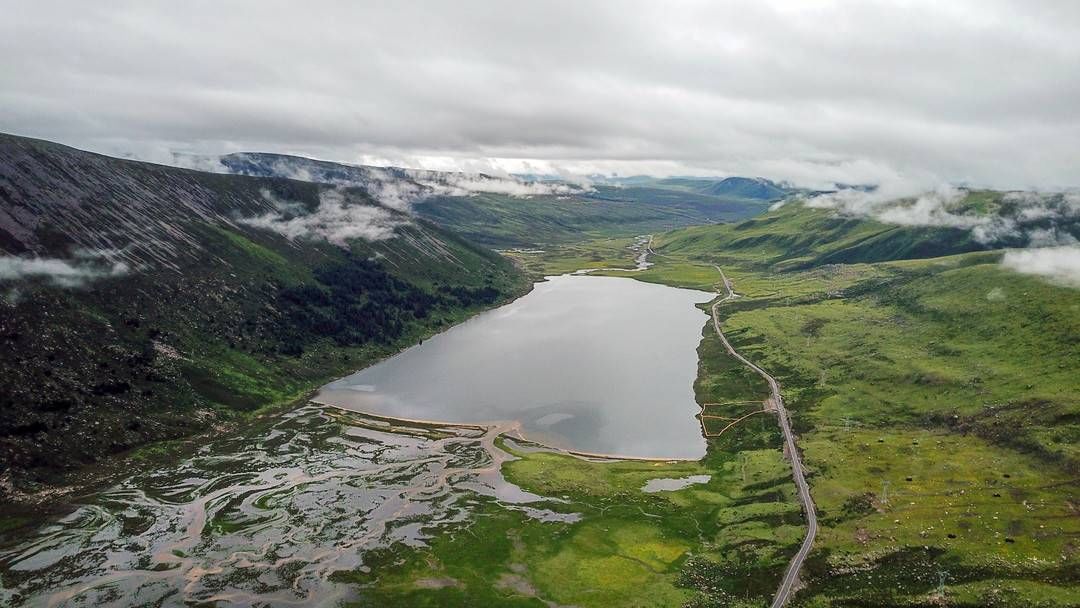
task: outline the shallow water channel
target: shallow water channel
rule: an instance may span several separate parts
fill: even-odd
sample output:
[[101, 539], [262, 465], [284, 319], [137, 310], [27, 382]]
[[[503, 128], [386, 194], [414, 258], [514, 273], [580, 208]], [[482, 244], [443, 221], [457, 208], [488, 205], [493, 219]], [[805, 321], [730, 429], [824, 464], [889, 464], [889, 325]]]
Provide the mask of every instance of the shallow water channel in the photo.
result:
[[445, 528], [466, 523], [479, 503], [492, 501], [543, 521], [574, 522], [579, 516], [557, 498], [532, 495], [502, 480], [499, 465], [510, 456], [493, 445], [497, 434], [505, 433], [585, 451], [671, 457], [698, 457], [705, 451], [691, 389], [696, 369], [696, 348], [705, 316], [693, 303], [708, 300], [711, 294], [651, 285], [621, 278], [555, 277], [518, 301], [480, 316], [378, 365], [327, 386], [319, 399], [382, 415], [460, 422], [503, 421], [495, 425], [406, 424], [313, 403], [236, 435], [216, 440], [177, 464], [134, 475], [113, 487], [79, 498], [72, 513], [47, 520], [23, 538], [0, 547], [0, 606], [169, 606], [202, 603], [223, 606], [333, 605], [354, 595], [354, 587], [332, 582], [335, 571], [361, 569], [370, 550], [397, 544], [419, 546]]

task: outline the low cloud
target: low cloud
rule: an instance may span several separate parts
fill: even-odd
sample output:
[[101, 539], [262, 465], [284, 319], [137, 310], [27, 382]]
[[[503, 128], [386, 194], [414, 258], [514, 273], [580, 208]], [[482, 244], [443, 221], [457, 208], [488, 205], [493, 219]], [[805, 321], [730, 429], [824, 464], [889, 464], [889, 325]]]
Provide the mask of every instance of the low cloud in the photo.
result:
[[980, 218], [957, 215], [949, 211], [949, 207], [954, 205], [966, 195], [965, 191], [944, 184], [931, 191], [919, 191], [915, 185], [899, 182], [867, 189], [847, 188], [835, 192], [807, 198], [804, 205], [813, 208], [834, 209], [844, 215], [859, 217], [867, 217], [886, 223], [913, 226], [940, 226], [962, 228], [972, 228], [980, 224]]
[[126, 263], [118, 261], [109, 262], [101, 259], [108, 256], [100, 255], [96, 252], [81, 252], [71, 259], [10, 256], [0, 256], [0, 282], [25, 280], [35, 278], [42, 278], [54, 285], [68, 288], [81, 286], [90, 281], [102, 278], [118, 276], [128, 273], [130, 269]]
[[359, 239], [370, 241], [384, 240], [393, 237], [397, 228], [409, 223], [401, 215], [383, 207], [366, 203], [349, 201], [340, 190], [332, 189], [321, 192], [319, 206], [314, 212], [308, 212], [300, 205], [268, 196], [279, 210], [255, 217], [240, 219], [239, 223], [276, 232], [291, 240], [303, 238], [328, 241], [342, 247], [347, 247], [350, 239]]
[[382, 205], [399, 211], [410, 212], [412, 204], [433, 196], [465, 197], [480, 194], [498, 194], [516, 197], [549, 196], [566, 196], [592, 189], [588, 184], [576, 184], [560, 181], [539, 181], [525, 180], [508, 174], [496, 175], [484, 173], [452, 172], [327, 162], [301, 157], [253, 153], [240, 153], [220, 158], [218, 165], [220, 170], [247, 175], [271, 176], [336, 186], [361, 188]]
[[508, 195], [515, 197], [550, 196], [567, 196], [579, 193], [589, 188], [556, 181], [526, 181], [510, 176], [494, 176], [483, 174], [455, 173], [409, 170], [405, 170], [406, 174], [416, 182], [430, 189], [433, 195], [452, 196], [469, 196], [483, 193]]
[[170, 166], [212, 173], [227, 173], [228, 169], [221, 163], [220, 156], [214, 155], [189, 153], [170, 151], [165, 154], [152, 154], [147, 158], [138, 160], [159, 161]]
[[895, 183], [872, 189], [844, 189], [837, 192], [806, 198], [803, 202], [807, 207], [833, 209], [842, 215], [869, 218], [885, 223], [909, 226], [945, 227], [968, 230], [977, 242], [990, 246], [1050, 247], [1077, 243], [1076, 233], [1080, 231], [1080, 193], [1073, 192], [1059, 193], [1017, 192], [1006, 193], [985, 208], [966, 205], [969, 191], [944, 184], [932, 190], [919, 192], [911, 184]]
[[1044, 277], [1058, 283], [1080, 288], [1080, 246], [1062, 246], [1021, 250], [1009, 250], [1002, 259], [1002, 265], [1017, 272]]

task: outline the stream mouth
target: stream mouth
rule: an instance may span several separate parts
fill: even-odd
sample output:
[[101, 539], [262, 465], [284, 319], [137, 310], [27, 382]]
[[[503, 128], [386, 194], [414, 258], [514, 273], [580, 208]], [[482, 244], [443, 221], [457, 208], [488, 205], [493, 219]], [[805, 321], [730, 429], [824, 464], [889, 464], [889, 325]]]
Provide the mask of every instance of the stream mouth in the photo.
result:
[[544, 521], [574, 522], [578, 516], [557, 500], [534, 495], [504, 481], [500, 473], [501, 463], [513, 457], [495, 445], [496, 437], [513, 429], [505, 427], [414, 425], [372, 418], [332, 408], [309, 405], [284, 415], [269, 427], [211, 443], [177, 465], [138, 475], [84, 499], [74, 512], [42, 526], [26, 538], [0, 549], [0, 606], [123, 606], [206, 602], [224, 606], [330, 604], [351, 598], [351, 587], [333, 582], [334, 572], [365, 569], [365, 557], [375, 550], [395, 545], [421, 546], [445, 527], [462, 524], [487, 501]]

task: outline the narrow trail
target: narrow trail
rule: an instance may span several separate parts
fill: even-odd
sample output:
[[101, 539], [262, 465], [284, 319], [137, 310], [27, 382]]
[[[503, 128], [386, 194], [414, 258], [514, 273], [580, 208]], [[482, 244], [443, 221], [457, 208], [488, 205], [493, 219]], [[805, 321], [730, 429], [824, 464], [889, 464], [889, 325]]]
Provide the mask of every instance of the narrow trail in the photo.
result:
[[768, 373], [735, 350], [722, 331], [717, 308], [723, 303], [739, 297], [733, 290], [731, 282], [719, 266], [713, 266], [720, 274], [727, 294], [711, 306], [711, 314], [714, 328], [728, 353], [750, 368], [766, 380], [770, 388], [772, 404], [777, 414], [784, 437], [785, 445], [784, 451], [791, 463], [794, 478], [807, 522], [807, 534], [798, 551], [791, 560], [772, 603], [770, 608], [780, 608], [787, 603], [794, 591], [803, 564], [811, 548], [818, 530], [817, 514], [805, 477], [803, 467], [790, 424], [789, 416], [783, 404], [778, 382]]

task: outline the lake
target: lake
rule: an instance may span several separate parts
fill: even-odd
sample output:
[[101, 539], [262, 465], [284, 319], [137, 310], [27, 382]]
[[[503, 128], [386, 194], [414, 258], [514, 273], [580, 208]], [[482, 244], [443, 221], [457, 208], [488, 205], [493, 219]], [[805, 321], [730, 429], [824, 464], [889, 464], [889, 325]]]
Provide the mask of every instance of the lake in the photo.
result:
[[625, 278], [562, 275], [537, 284], [531, 293], [505, 306], [489, 311], [380, 363], [325, 386], [315, 401], [366, 413], [397, 418], [451, 422], [517, 421], [526, 438], [556, 447], [592, 453], [661, 458], [699, 458], [706, 453], [692, 387], [698, 366], [696, 350], [708, 315], [694, 305], [711, 300], [716, 294], [651, 284]]
[[[499, 508], [548, 525], [573, 525], [587, 515], [561, 498], [532, 494], [502, 478], [501, 463], [512, 456], [494, 445], [504, 426], [473, 427], [401, 425], [332, 407], [306, 405], [212, 440], [178, 461], [135, 471], [116, 485], [71, 497], [73, 510], [55, 514], [45, 511], [17, 537], [0, 542], [0, 606], [121, 606], [205, 604], [227, 606], [332, 605], [361, 599], [363, 591], [334, 575], [378, 566], [380, 551], [426, 547], [433, 537], [471, 525], [478, 509]], [[713, 295], [618, 278], [560, 276], [539, 284], [529, 296], [475, 318], [377, 365], [327, 386], [319, 400], [396, 417], [485, 422], [519, 420], [526, 436], [550, 444], [592, 452], [695, 458], [705, 454], [692, 389], [697, 363], [695, 350], [707, 317], [693, 305]], [[649, 480], [644, 490], [675, 491], [706, 476]]]

